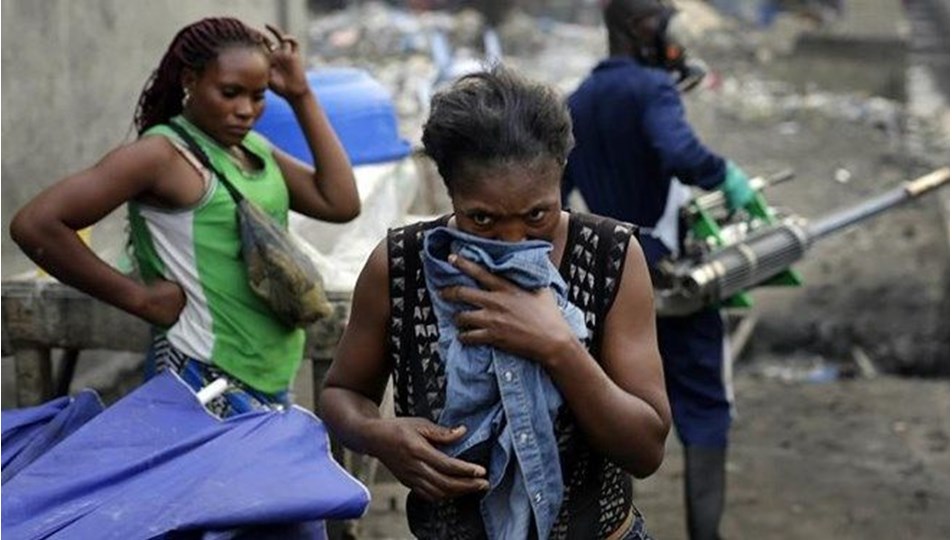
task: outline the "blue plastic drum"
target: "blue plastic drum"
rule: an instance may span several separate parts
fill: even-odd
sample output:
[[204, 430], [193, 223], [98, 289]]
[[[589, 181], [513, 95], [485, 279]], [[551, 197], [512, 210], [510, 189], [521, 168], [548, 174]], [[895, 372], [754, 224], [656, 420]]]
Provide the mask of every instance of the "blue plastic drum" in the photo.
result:
[[[410, 144], [400, 137], [393, 103], [387, 90], [366, 71], [353, 68], [324, 68], [307, 72], [307, 80], [329, 118], [353, 165], [379, 163], [400, 159], [410, 154]], [[285, 100], [268, 90], [266, 94], [266, 109], [254, 128], [282, 150], [305, 162], [314, 164], [303, 134], [297, 124], [293, 111]]]

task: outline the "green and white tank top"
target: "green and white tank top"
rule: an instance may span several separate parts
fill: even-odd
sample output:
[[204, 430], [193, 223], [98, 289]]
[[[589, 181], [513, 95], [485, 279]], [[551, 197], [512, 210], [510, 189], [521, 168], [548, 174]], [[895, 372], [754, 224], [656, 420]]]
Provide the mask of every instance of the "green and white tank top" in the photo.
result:
[[[249, 287], [246, 269], [241, 256], [241, 244], [235, 204], [227, 190], [213, 175], [209, 175], [204, 196], [193, 207], [169, 210], [137, 202], [129, 202], [130, 239], [138, 269], [146, 282], [160, 278], [178, 283], [185, 291], [187, 302], [177, 322], [165, 330], [167, 338], [176, 349], [200, 361], [211, 363], [256, 389], [272, 393], [287, 389], [302, 359], [305, 335], [303, 330], [289, 328], [278, 321]], [[265, 165], [259, 170], [247, 173], [234, 163], [225, 149], [199, 129], [180, 116], [173, 119], [191, 133], [212, 162], [245, 197], [255, 202], [285, 227], [289, 210], [289, 193], [268, 141], [257, 133], [250, 132], [241, 144]], [[147, 130], [142, 136], [166, 136], [181, 149], [187, 148], [170, 128], [160, 125]]]

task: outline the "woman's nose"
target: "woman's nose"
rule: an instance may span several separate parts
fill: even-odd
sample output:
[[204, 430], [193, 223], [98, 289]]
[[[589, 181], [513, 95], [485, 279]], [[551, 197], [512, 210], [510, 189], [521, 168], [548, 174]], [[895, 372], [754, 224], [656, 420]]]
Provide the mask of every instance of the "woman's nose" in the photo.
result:
[[239, 99], [237, 102], [235, 111], [237, 115], [243, 118], [249, 117], [254, 114], [254, 106], [251, 99]]

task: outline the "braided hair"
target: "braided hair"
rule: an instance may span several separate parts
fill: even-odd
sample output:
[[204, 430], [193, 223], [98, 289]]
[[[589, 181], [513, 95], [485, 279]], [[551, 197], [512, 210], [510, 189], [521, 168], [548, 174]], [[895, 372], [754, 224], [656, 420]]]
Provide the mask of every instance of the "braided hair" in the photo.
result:
[[184, 69], [188, 68], [200, 73], [210, 61], [216, 59], [221, 50], [229, 46], [260, 47], [267, 53], [270, 43], [265, 35], [234, 18], [206, 18], [185, 27], [177, 33], [159, 64], [146, 83], [139, 98], [134, 118], [134, 125], [139, 135], [151, 127], [165, 122], [182, 111], [183, 89], [181, 85], [181, 76]]

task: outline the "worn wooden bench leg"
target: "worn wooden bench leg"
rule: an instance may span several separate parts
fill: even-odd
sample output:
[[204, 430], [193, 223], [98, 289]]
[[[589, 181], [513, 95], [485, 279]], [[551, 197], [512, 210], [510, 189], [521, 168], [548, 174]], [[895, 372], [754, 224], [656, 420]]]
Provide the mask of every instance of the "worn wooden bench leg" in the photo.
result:
[[53, 395], [51, 352], [49, 348], [33, 344], [17, 344], [14, 355], [17, 391], [17, 406], [24, 407], [38, 405], [50, 399]]
[[75, 372], [81, 350], [74, 348], [66, 348], [63, 352], [58, 373], [56, 377], [56, 387], [54, 396], [57, 397], [69, 395], [70, 388]]

